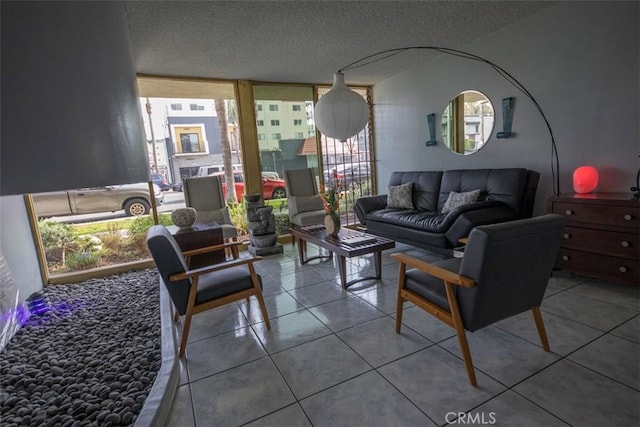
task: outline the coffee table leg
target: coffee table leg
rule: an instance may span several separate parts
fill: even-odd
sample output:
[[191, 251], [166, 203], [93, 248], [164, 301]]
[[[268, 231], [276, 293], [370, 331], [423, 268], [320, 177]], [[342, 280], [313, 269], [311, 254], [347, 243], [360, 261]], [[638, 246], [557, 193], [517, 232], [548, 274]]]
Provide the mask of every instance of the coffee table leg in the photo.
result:
[[374, 262], [376, 274], [376, 279], [379, 280], [381, 279], [381, 269], [382, 265], [381, 256], [381, 251], [378, 251], [374, 253]]
[[301, 265], [305, 263], [304, 256], [305, 249], [304, 247], [306, 243], [307, 242], [299, 238], [298, 244], [298, 248], [299, 260]]
[[338, 262], [340, 277], [341, 284], [344, 290], [347, 288], [346, 275], [346, 260], [345, 256], [337, 255], [338, 259]]

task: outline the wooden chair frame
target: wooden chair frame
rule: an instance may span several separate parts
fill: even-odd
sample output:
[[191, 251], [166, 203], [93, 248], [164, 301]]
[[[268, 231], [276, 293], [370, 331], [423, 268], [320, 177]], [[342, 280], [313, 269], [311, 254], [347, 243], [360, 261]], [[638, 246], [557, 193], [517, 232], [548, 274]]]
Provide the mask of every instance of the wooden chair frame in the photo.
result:
[[[402, 321], [403, 305], [405, 301], [409, 301], [448, 325], [455, 328], [469, 381], [473, 387], [477, 387], [477, 381], [462, 319], [454, 288], [456, 286], [470, 288], [476, 285], [474, 280], [442, 268], [427, 262], [402, 253], [391, 254], [391, 258], [399, 262], [399, 270], [396, 313], [396, 332], [400, 333]], [[414, 268], [443, 280], [445, 288], [450, 311], [446, 311], [419, 295], [405, 288], [406, 284], [406, 267]], [[548, 352], [550, 349], [541, 313], [539, 307], [534, 307], [532, 311], [537, 330], [544, 350]]]
[[[250, 296], [255, 296], [259, 304], [263, 319], [268, 329], [271, 327], [259, 280], [253, 264], [254, 262], [262, 259], [262, 257], [256, 256], [244, 259], [239, 259], [238, 252], [238, 241], [200, 248], [183, 252], [188, 265], [190, 256], [219, 250], [229, 251], [232, 255], [232, 259], [221, 263], [186, 271], [182, 273], [171, 275], [170, 281], [178, 281], [190, 278], [191, 282], [187, 307], [185, 314], [179, 353], [180, 358], [184, 355], [186, 347], [192, 316], [198, 313], [234, 302], [245, 298], [248, 304]], [[252, 288], [235, 293], [200, 304], [195, 304], [198, 287], [199, 276], [205, 274], [241, 265], [247, 265], [253, 286]], [[179, 314], [176, 309], [174, 316], [174, 321], [178, 320]]]

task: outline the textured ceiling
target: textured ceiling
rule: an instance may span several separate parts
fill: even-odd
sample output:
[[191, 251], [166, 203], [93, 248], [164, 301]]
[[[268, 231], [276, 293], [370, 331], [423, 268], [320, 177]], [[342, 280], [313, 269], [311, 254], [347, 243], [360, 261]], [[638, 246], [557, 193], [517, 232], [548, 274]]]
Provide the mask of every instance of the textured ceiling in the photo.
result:
[[[386, 49], [418, 45], [440, 46], [458, 48], [550, 6], [554, 2], [524, 1], [181, 1], [177, 2], [155, 1], [126, 2], [137, 73], [172, 76], [310, 83], [330, 83], [334, 72], [361, 57]], [[348, 71], [346, 75], [350, 84], [372, 84], [425, 60], [426, 51], [404, 53], [374, 65]]]

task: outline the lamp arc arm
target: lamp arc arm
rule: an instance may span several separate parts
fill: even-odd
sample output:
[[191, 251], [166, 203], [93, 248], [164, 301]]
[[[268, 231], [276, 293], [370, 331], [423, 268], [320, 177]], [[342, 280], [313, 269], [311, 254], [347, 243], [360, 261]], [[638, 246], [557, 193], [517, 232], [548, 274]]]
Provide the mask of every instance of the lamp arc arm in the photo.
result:
[[431, 50], [446, 54], [480, 62], [487, 64], [512, 85], [519, 90], [529, 98], [536, 108], [545, 123], [551, 139], [551, 168], [554, 194], [559, 195], [560, 188], [559, 175], [559, 158], [554, 135], [549, 122], [541, 107], [533, 95], [514, 77], [502, 67], [487, 59], [475, 54], [455, 49], [435, 46], [409, 46], [411, 47], [394, 48], [381, 51], [365, 56], [353, 62], [338, 70], [338, 74], [348, 70], [358, 68], [381, 61], [406, 51], [411, 50]]

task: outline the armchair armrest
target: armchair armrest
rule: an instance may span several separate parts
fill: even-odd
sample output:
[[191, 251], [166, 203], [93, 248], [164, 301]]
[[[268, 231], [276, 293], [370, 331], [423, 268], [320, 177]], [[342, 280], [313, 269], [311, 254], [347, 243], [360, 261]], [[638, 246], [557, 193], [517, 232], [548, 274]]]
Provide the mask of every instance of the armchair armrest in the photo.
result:
[[475, 281], [472, 279], [458, 274], [432, 264], [428, 262], [403, 253], [391, 254], [391, 258], [402, 264], [418, 269], [426, 273], [450, 283], [460, 286], [468, 288], [475, 286]]
[[366, 215], [370, 212], [376, 210], [385, 209], [387, 205], [387, 194], [383, 195], [378, 195], [372, 196], [362, 197], [356, 200], [354, 204], [354, 211], [359, 220], [361, 224], [366, 225]]
[[468, 237], [472, 229], [477, 226], [490, 224], [508, 221], [516, 219], [517, 215], [511, 208], [502, 202], [492, 201], [485, 201], [463, 206], [455, 210], [460, 209], [456, 218], [448, 229], [445, 234], [452, 247], [457, 246], [460, 238]]
[[256, 255], [255, 257], [241, 259], [237, 259], [221, 263], [186, 271], [178, 274], [174, 274], [169, 277], [170, 281], [179, 281], [188, 278], [202, 275], [208, 273], [229, 268], [243, 265], [247, 265], [251, 266], [255, 262], [264, 258]]

